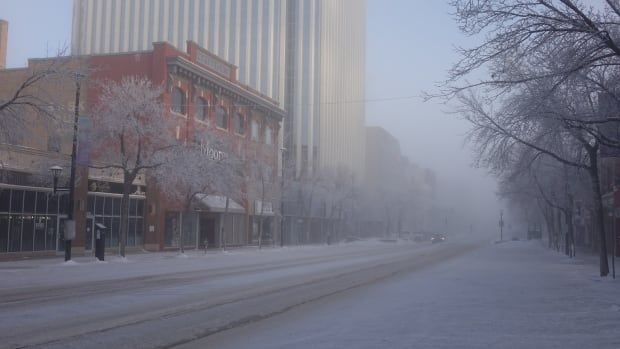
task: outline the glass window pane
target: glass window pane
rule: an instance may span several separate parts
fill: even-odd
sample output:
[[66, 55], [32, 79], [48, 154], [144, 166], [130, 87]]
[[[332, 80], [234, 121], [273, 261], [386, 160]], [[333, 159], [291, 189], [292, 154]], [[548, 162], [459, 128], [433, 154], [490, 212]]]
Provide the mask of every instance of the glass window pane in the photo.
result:
[[58, 204], [59, 199], [57, 195], [54, 195], [48, 194], [48, 214], [55, 215], [59, 214], [58, 213], [58, 208], [59, 202]]
[[56, 248], [56, 230], [57, 220], [56, 216], [48, 216], [46, 228], [45, 241], [46, 246], [46, 250], [55, 250]]
[[183, 238], [185, 246], [194, 246], [196, 242], [197, 214], [193, 212], [188, 213], [184, 213], [182, 223], [183, 227], [182, 228]]
[[169, 247], [176, 247], [177, 243], [179, 224], [178, 222], [179, 214], [178, 212], [166, 212], [165, 223], [165, 245]]
[[135, 233], [136, 219], [134, 218], [129, 218], [128, 221], [127, 241], [127, 246], [135, 246]]
[[91, 195], [88, 196], [87, 205], [87, 212], [93, 215], [94, 215], [95, 211], [95, 197]]
[[21, 216], [13, 215], [10, 217], [10, 221], [9, 250], [11, 252], [19, 252], [21, 248], [21, 236], [22, 220]]
[[45, 230], [47, 218], [46, 216], [39, 216], [35, 218], [34, 229], [34, 251], [40, 251], [45, 250]]
[[11, 198], [11, 212], [21, 213], [23, 209], [23, 199], [24, 191], [22, 190], [13, 190], [13, 192]]
[[136, 214], [136, 199], [130, 199], [129, 204], [129, 212], [128, 216], [135, 216]]
[[34, 216], [24, 216], [23, 220], [22, 237], [22, 246], [21, 250], [25, 252], [29, 251], [33, 251], [34, 237]]
[[41, 214], [46, 214], [47, 212], [47, 203], [48, 193], [46, 192], [37, 192], [36, 205], [36, 213]]
[[108, 233], [106, 237], [106, 246], [109, 247], [117, 247], [118, 245], [118, 228], [119, 230], [118, 222], [114, 222], [115, 223], [114, 225], [112, 219], [108, 217], [104, 217], [103, 223], [108, 229], [107, 231]]
[[99, 197], [98, 195], [95, 200], [95, 211], [96, 215], [103, 215], [104, 209], [103, 211], [104, 201], [104, 197]]
[[60, 195], [59, 198], [59, 212], [65, 214], [67, 214], [68, 204], [69, 195], [67, 194], [63, 195]]
[[11, 190], [9, 189], [0, 189], [0, 212], [9, 212]]
[[136, 246], [142, 246], [143, 244], [143, 220], [142, 218], [138, 218], [137, 220], [136, 218]]
[[0, 253], [7, 252], [8, 248], [8, 244], [9, 224], [9, 215], [5, 214], [0, 214]]
[[217, 119], [217, 127], [224, 129], [228, 129], [228, 116], [225, 109], [221, 106], [220, 105], [217, 109], [216, 115]]
[[114, 198], [113, 201], [113, 215], [118, 216], [120, 216], [121, 212], [121, 198]]
[[172, 101], [172, 105], [171, 107], [172, 111], [181, 114], [185, 114], [185, 99], [184, 92], [180, 89], [178, 87], [174, 87], [172, 93], [171, 92]]
[[136, 215], [139, 217], [143, 217], [144, 215], [144, 202], [146, 202], [142, 199], [138, 200], [137, 201], [137, 211]]
[[27, 213], [33, 213], [35, 212], [36, 198], [36, 192], [32, 191], [25, 191], [24, 206], [24, 212]]
[[104, 210], [103, 214], [106, 215], [112, 215], [112, 207], [113, 199], [108, 197], [105, 197], [104, 204]]

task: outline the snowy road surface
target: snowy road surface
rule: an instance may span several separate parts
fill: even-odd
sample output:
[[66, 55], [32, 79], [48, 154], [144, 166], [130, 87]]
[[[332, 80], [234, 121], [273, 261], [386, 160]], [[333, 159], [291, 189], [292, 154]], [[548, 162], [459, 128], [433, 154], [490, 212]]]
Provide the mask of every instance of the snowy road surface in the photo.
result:
[[444, 244], [430, 244], [364, 242], [337, 246], [270, 249], [258, 252], [250, 249], [206, 255], [190, 254], [188, 258], [179, 258], [172, 254], [131, 255], [128, 261], [115, 260], [98, 264], [84, 258], [73, 265], [65, 265], [55, 260], [0, 263], [0, 347], [91, 348], [418, 348], [588, 348], [620, 348], [620, 283], [595, 277], [596, 267], [566, 259], [530, 243], [514, 242], [496, 245], [451, 241]]

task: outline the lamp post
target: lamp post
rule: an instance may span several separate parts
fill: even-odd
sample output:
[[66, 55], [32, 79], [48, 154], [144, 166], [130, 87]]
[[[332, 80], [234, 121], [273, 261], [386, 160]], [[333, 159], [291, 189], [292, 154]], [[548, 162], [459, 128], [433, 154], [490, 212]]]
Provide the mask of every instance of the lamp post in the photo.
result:
[[71, 254], [72, 240], [75, 235], [74, 209], [75, 205], [74, 199], [76, 175], [76, 162], [79, 109], [81, 86], [81, 81], [84, 77], [84, 75], [80, 73], [75, 73], [75, 80], [76, 85], [73, 132], [72, 142], [71, 163], [69, 184], [69, 188], [58, 188], [57, 185], [59, 176], [62, 171], [61, 166], [51, 166], [50, 171], [54, 177], [54, 195], [58, 191], [68, 191], [69, 195], [67, 202], [67, 219], [65, 223], [64, 237], [65, 241], [65, 261], [71, 260]]

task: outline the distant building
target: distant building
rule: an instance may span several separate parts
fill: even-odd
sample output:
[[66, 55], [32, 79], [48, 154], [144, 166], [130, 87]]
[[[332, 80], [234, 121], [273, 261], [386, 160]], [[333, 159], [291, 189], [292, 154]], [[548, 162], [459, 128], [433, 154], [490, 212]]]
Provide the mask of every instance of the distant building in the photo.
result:
[[0, 69], [5, 69], [6, 67], [7, 50], [8, 36], [8, 22], [4, 20], [0, 19]]
[[366, 170], [364, 186], [367, 204], [365, 217], [367, 221], [364, 225], [366, 235], [376, 235], [379, 231], [386, 235], [418, 232], [428, 229], [435, 192], [436, 181], [434, 173], [430, 170], [419, 167], [401, 154], [400, 144], [397, 139], [384, 129], [380, 127], [366, 127]]

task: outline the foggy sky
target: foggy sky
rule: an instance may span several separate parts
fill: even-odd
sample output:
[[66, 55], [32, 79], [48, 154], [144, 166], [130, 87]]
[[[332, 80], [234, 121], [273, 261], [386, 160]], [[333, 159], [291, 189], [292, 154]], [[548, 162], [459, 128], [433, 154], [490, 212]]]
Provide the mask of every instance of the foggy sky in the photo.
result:
[[[423, 91], [433, 92], [436, 83], [444, 79], [451, 64], [458, 59], [453, 46], [471, 44], [472, 40], [462, 36], [450, 14], [451, 9], [442, 1], [414, 0], [368, 0], [367, 57], [367, 100], [409, 96], [420, 96]], [[480, 170], [471, 168], [472, 156], [470, 150], [463, 144], [463, 137], [468, 127], [467, 123], [445, 112], [451, 110], [438, 101], [424, 102], [419, 97], [404, 100], [368, 102], [366, 110], [367, 123], [384, 127], [400, 141], [403, 154], [420, 165], [435, 170], [438, 178], [438, 198], [441, 204], [458, 210], [470, 222], [457, 222], [464, 229], [475, 223], [475, 229], [495, 230], [499, 209], [494, 193], [496, 189], [495, 181]], [[72, 0], [1, 0], [0, 5], [0, 17], [9, 21], [8, 67], [24, 66], [28, 57], [53, 56], [59, 47], [70, 47]]]

